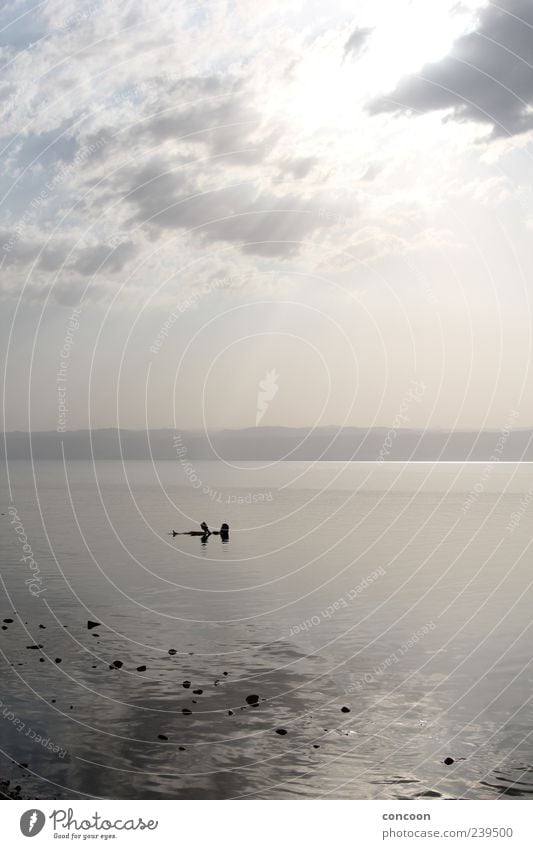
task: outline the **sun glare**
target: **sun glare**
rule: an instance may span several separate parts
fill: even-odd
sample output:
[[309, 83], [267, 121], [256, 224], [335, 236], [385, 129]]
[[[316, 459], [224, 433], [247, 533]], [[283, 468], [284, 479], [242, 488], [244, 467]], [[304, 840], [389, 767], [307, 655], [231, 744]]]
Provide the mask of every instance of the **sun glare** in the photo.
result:
[[317, 132], [322, 128], [353, 129], [358, 106], [374, 96], [392, 89], [401, 77], [421, 69], [426, 62], [437, 61], [446, 55], [454, 41], [470, 27], [475, 19], [475, 10], [485, 3], [471, 2], [461, 7], [461, 11], [450, 14], [450, 2], [428, 2], [424, 0], [414, 0], [409, 4], [382, 4], [382, 9], [377, 8], [371, 34], [357, 55], [345, 53], [346, 31], [339, 32], [337, 38], [313, 43], [308, 47], [296, 71], [292, 83], [282, 95], [287, 111], [303, 132]]

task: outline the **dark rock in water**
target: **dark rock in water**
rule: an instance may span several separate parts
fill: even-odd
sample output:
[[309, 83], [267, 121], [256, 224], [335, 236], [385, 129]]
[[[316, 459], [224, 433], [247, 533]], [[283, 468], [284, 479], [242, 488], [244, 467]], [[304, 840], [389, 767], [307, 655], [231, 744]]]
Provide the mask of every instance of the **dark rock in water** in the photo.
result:
[[39, 628], [42, 629], [46, 629], [46, 626], [45, 626], [41, 624], [39, 624]]
[[214, 682], [214, 686], [218, 686], [220, 682], [219, 678], [218, 680], [217, 678]]
[[233, 716], [234, 715], [234, 711], [230, 709], [229, 711], [228, 709], [228, 714], [229, 716]]
[[69, 709], [72, 710], [73, 708], [73, 707], [71, 704]]
[[44, 663], [44, 658], [41, 657], [40, 659], [39, 657], [39, 661]]
[[92, 665], [92, 668], [95, 669], [98, 667], [96, 665]]
[[444, 762], [445, 765], [450, 765], [454, 763], [454, 759], [450, 757], [446, 757], [443, 762]]
[[26, 647], [28, 648], [26, 649], [31, 649], [36, 650], [42, 648], [43, 648], [43, 646], [39, 644], [34, 644]]
[[97, 638], [100, 636], [99, 633], [95, 632], [94, 632], [90, 635]]
[[158, 739], [166, 741], [169, 738], [166, 735], [160, 734], [158, 735]]
[[252, 705], [257, 705], [259, 701], [259, 696], [254, 694], [247, 696], [246, 699], [247, 704]]
[[111, 665], [110, 669], [111, 668], [115, 668], [119, 669], [123, 666], [123, 662], [119, 660], [115, 660]]
[[88, 620], [87, 623], [87, 629], [90, 630], [102, 624], [98, 622], [94, 622], [90, 620]]
[[187, 680], [183, 682], [183, 687], [187, 689], [190, 688], [191, 684], [191, 682]]
[[224, 671], [223, 674], [224, 676], [228, 676], [229, 673], [226, 671]]
[[186, 751], [186, 747], [182, 746], [179, 746], [179, 751]]
[[177, 652], [177, 650], [173, 649], [169, 649], [168, 652], [169, 655], [175, 655]]
[[192, 711], [191, 710], [187, 708], [183, 708], [182, 710], [182, 714], [187, 715], [191, 715], [192, 713]]
[[313, 748], [317, 749], [321, 747], [320, 746], [319, 744], [313, 744]]
[[341, 708], [341, 712], [346, 713], [350, 712], [350, 708], [346, 707], [348, 706], [344, 706]]
[[193, 700], [195, 699], [191, 700], [192, 705], [193, 704], [197, 704], [197, 700]]
[[137, 671], [142, 672], [146, 671], [147, 667], [144, 665], [140, 665], [142, 666], [137, 667]]
[[9, 624], [13, 623], [15, 621], [11, 618], [5, 618], [3, 621], [4, 623]]
[[2, 627], [2, 630], [8, 630], [7, 626], [5, 625], [0, 626]]
[[203, 692], [203, 690], [201, 689], [197, 689], [192, 692], [196, 695], [201, 695]]
[[62, 662], [62, 659], [58, 657], [55, 658], [55, 663], [58, 664]]
[[56, 703], [56, 699], [51, 699], [51, 703]]
[[283, 736], [287, 734], [288, 733], [286, 729], [282, 728], [279, 728], [274, 732], [281, 736]]

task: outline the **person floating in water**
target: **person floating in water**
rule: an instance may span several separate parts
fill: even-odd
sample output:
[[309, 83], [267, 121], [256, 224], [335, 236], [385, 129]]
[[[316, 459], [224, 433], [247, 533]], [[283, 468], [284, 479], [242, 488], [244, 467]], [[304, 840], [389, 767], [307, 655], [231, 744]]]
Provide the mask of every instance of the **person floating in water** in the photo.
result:
[[205, 521], [200, 524], [201, 531], [195, 531], [195, 530], [184, 532], [177, 532], [173, 530], [169, 533], [174, 537], [178, 535], [182, 535], [199, 536], [203, 538], [203, 540], [207, 539], [210, 535], [219, 535], [221, 539], [227, 541], [229, 537], [229, 526], [227, 523], [223, 523], [219, 531], [211, 531]]

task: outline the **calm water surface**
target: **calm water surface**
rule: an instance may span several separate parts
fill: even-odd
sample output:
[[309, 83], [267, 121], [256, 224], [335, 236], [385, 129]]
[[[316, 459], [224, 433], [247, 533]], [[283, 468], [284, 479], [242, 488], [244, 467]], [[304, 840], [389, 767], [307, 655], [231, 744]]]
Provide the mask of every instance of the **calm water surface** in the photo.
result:
[[[1, 603], [0, 778], [9, 779], [28, 798], [492, 798], [533, 796], [531, 620], [532, 601], [533, 465], [426, 464], [284, 463], [267, 466], [196, 463], [188, 476], [178, 463], [38, 463], [9, 465], [10, 494], [5, 466], [2, 470]], [[230, 541], [168, 536], [168, 530], [196, 528], [203, 519], [216, 528], [225, 520], [231, 526]], [[27, 581], [32, 577], [9, 510], [16, 510], [38, 568], [40, 594], [31, 594]]]

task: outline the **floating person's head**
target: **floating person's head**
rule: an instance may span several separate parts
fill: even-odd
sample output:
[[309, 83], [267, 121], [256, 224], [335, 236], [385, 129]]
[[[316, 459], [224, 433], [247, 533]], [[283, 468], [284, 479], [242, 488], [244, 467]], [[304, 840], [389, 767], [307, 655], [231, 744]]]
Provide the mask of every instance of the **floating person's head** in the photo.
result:
[[203, 521], [200, 526], [204, 533], [210, 533], [207, 523], [204, 521]]
[[220, 528], [220, 534], [221, 538], [226, 539], [230, 538], [229, 537], [229, 526], [227, 523], [223, 523]]

